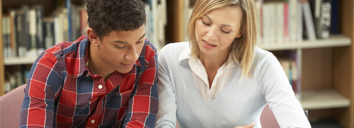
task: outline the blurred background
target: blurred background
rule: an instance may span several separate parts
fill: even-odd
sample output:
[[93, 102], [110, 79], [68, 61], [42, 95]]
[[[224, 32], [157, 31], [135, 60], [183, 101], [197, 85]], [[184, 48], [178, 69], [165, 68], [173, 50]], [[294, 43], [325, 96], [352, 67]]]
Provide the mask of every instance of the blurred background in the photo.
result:
[[[354, 1], [350, 0], [255, 0], [257, 8], [257, 36], [257, 47], [270, 51], [276, 55], [286, 74], [297, 98], [301, 103], [304, 109], [309, 111], [309, 117], [312, 127], [327, 128], [354, 128], [354, 47], [351, 42], [354, 38]], [[25, 83], [29, 73], [30, 67], [40, 53], [58, 43], [65, 41], [73, 41], [85, 34], [88, 27], [84, 0], [1, 0], [0, 7], [2, 11], [1, 15], [0, 42], [0, 96]], [[196, 0], [142, 0], [145, 5], [147, 20], [146, 28], [147, 33], [146, 38], [152, 42], [159, 51], [166, 44], [188, 41], [186, 33], [188, 21]]]

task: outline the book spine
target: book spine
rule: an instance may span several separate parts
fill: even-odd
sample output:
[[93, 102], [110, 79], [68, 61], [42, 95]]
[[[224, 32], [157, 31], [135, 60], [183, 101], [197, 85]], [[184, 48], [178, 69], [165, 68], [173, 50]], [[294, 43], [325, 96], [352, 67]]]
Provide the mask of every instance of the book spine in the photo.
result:
[[319, 37], [324, 39], [329, 38], [330, 33], [331, 17], [331, 8], [332, 10], [331, 0], [323, 0], [321, 6], [321, 13], [320, 26], [321, 24], [320, 28], [322, 31], [318, 33], [318, 35]]
[[30, 39], [30, 51], [28, 52], [28, 56], [36, 56], [37, 52], [37, 33], [36, 29], [37, 29], [36, 23], [37, 25], [36, 13], [35, 9], [30, 9], [29, 14], [29, 33], [31, 38]]
[[303, 3], [303, 5], [304, 18], [306, 30], [305, 37], [306, 35], [308, 39], [311, 40], [316, 40], [316, 36], [314, 28], [314, 25], [312, 17], [311, 10], [309, 2], [307, 2]]
[[45, 48], [44, 43], [43, 28], [43, 7], [41, 6], [36, 6], [36, 16], [37, 26], [36, 24], [37, 30], [37, 55], [41, 54], [44, 50]]

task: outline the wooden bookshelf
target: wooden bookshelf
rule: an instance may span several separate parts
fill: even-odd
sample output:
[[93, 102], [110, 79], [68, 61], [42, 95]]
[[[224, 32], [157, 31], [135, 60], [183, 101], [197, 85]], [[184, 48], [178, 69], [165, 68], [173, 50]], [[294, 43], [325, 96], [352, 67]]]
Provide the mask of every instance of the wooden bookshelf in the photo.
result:
[[305, 40], [301, 42], [282, 43], [264, 44], [257, 44], [257, 46], [263, 49], [268, 50], [276, 50], [293, 49], [297, 49], [314, 48], [333, 47], [346, 46], [350, 46], [351, 44], [351, 40], [350, 38], [343, 35], [331, 35], [330, 38], [326, 39], [318, 39], [313, 41], [307, 40]]
[[[302, 49], [302, 58], [301, 63], [302, 67], [301, 74], [302, 101], [301, 102], [303, 107], [310, 110], [309, 115], [312, 117], [328, 117], [334, 119], [346, 128], [354, 128], [354, 46], [352, 42], [354, 39], [354, 1], [350, 0], [341, 0], [339, 3], [340, 14], [339, 19], [340, 31], [343, 35], [338, 35], [332, 36], [328, 39], [312, 41], [305, 40], [301, 42], [285, 44], [257, 44], [258, 47], [268, 50], [278, 50], [291, 49], [293, 50]], [[176, 42], [185, 41], [184, 38], [185, 33], [183, 28], [185, 24], [184, 18], [185, 0], [167, 0], [168, 22], [165, 35], [168, 42]], [[3, 48], [2, 37], [0, 35], [0, 96], [4, 94], [4, 69], [6, 65], [17, 65], [30, 64], [34, 62], [35, 58], [13, 58], [4, 60], [3, 53]], [[28, 4], [41, 3], [48, 6], [46, 10], [50, 10], [54, 8], [53, 1], [49, 0], [0, 0], [0, 6], [1, 10], [10, 7], [18, 7], [24, 4]], [[0, 34], [2, 35], [2, 19], [0, 20]], [[80, 2], [83, 0], [71, 0], [75, 2]], [[0, 15], [2, 18], [2, 12]]]
[[[0, 36], [0, 43], [1, 41], [0, 46], [0, 96], [4, 94], [4, 86], [3, 86], [5, 82], [5, 76], [4, 67], [4, 63], [3, 59], [4, 61], [3, 46], [3, 36]], [[2, 20], [0, 20], [0, 35], [3, 35], [2, 28]], [[2, 10], [2, 1], [0, 1], [0, 7]], [[2, 13], [0, 13], [0, 17], [2, 18]]]
[[[354, 74], [354, 45], [352, 44], [351, 46], [334, 48], [333, 51], [333, 84], [335, 85], [333, 88], [347, 98], [350, 99], [350, 106], [346, 108], [338, 109], [333, 109], [333, 117], [344, 126], [347, 128], [354, 128], [354, 78], [353, 80]], [[344, 35], [348, 37], [353, 41], [354, 39], [354, 1], [350, 0], [341, 0], [339, 6], [340, 12], [340, 23], [339, 21], [340, 30]]]
[[342, 95], [336, 91], [332, 89], [319, 89], [315, 90], [306, 90], [302, 92], [302, 98], [301, 102], [303, 109], [311, 110], [314, 109], [319, 109], [338, 108], [349, 107], [350, 105], [350, 100]]
[[4, 59], [4, 64], [5, 66], [12, 65], [18, 65], [29, 64], [33, 64], [33, 63], [36, 59], [38, 57], [23, 57], [19, 58], [8, 58]]

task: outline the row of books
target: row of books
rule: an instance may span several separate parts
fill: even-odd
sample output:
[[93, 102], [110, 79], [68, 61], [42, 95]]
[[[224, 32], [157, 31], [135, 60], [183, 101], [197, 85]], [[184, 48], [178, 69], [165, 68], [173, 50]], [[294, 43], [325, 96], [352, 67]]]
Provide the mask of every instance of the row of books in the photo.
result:
[[[80, 37], [81, 35], [86, 34], [87, 24], [87, 14], [85, 10], [83, 5], [79, 6], [71, 6], [70, 12], [68, 12], [68, 9], [64, 7], [59, 7], [55, 10], [51, 16], [47, 17], [43, 17], [43, 8], [41, 5], [37, 5], [30, 7], [24, 4], [21, 8], [17, 9], [10, 10], [6, 15], [5, 13], [2, 19], [3, 23], [3, 34], [4, 54], [4, 58], [21, 57], [37, 57], [40, 53], [58, 43], [65, 41], [71, 41], [76, 38]], [[70, 19], [68, 17], [69, 13]]]
[[20, 66], [13, 66], [15, 67], [5, 69], [5, 75], [4, 92], [6, 93], [26, 83], [29, 73], [30, 65], [24, 65]]
[[165, 44], [166, 43], [165, 38], [165, 27], [167, 24], [167, 9], [166, 0], [143, 0], [145, 7], [146, 15], [147, 19], [146, 26], [146, 39], [147, 39], [154, 44], [154, 45], [157, 49], [161, 49]]
[[301, 65], [297, 64], [299, 63], [297, 52], [292, 50], [285, 50], [281, 51], [272, 51], [272, 53], [276, 56], [284, 71], [295, 94], [295, 95], [300, 102], [301, 100]]
[[269, 2], [261, 3], [257, 4], [259, 11], [259, 17], [257, 20], [257, 26], [260, 28], [258, 34], [258, 43], [262, 43], [266, 44], [273, 43], [283, 43], [300, 42], [304, 39], [311, 40], [324, 39], [328, 38], [331, 33], [331, 29], [336, 29], [337, 29], [337, 24], [333, 24], [332, 28], [331, 27], [331, 22], [338, 23], [334, 18], [332, 21], [331, 16], [336, 17], [338, 12], [336, 6], [331, 6], [338, 4], [338, 1], [326, 0], [289, 0], [285, 1]]
[[[47, 17], [43, 17], [43, 7], [40, 5], [30, 6], [24, 5], [18, 9], [9, 10], [8, 13], [3, 14], [3, 30], [4, 58], [21, 57], [37, 57], [40, 53], [56, 44], [66, 41], [73, 41], [83, 35], [85, 35], [88, 27], [87, 20], [88, 16], [85, 8], [85, 4], [81, 5], [75, 5], [70, 3], [70, 0], [66, 0], [67, 3], [63, 6], [59, 6], [53, 11], [51, 16]], [[144, 0], [147, 18], [146, 27], [146, 39], [150, 40], [159, 50], [165, 43], [165, 32], [164, 30], [167, 23], [166, 10], [166, 0]]]
[[[338, 34], [338, 1], [334, 0], [283, 0], [273, 1], [269, 2], [265, 0], [254, 0], [258, 10], [257, 20], [256, 22], [258, 30], [257, 33], [257, 43], [262, 43], [266, 44], [275, 43], [289, 43], [300, 42], [304, 39], [310, 40], [323, 39], [328, 38], [330, 34]], [[184, 23], [185, 27], [184, 31], [187, 32], [187, 25], [194, 6], [195, 0], [185, 0], [185, 18]], [[184, 40], [188, 40], [186, 34]]]

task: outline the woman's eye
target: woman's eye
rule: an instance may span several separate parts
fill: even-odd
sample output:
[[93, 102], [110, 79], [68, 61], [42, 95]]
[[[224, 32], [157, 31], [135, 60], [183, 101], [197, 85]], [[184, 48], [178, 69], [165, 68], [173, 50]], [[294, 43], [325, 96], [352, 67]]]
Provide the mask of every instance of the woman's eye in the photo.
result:
[[207, 22], [202, 21], [204, 25], [210, 25], [210, 23], [205, 23]]
[[230, 32], [231, 31], [220, 30], [224, 33], [229, 34]]

